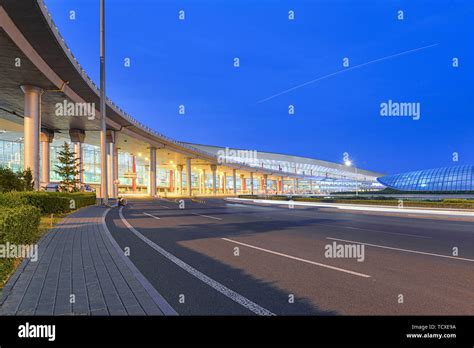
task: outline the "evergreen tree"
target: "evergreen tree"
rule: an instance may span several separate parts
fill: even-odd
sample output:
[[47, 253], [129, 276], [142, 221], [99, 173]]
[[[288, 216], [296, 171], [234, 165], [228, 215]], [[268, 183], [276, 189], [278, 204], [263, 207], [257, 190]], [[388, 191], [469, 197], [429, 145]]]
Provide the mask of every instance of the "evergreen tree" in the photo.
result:
[[73, 192], [78, 191], [78, 187], [81, 181], [76, 178], [80, 172], [78, 168], [78, 163], [79, 159], [77, 158], [75, 153], [70, 147], [68, 143], [64, 142], [62, 149], [58, 154], [59, 165], [56, 165], [55, 173], [62, 178], [60, 187], [62, 191], [66, 191]]
[[0, 167], [0, 192], [19, 191], [33, 191], [33, 178], [30, 168], [24, 171], [14, 172], [11, 168], [5, 167]]
[[20, 177], [19, 173], [15, 173], [11, 168], [5, 167], [0, 167], [0, 192], [21, 191], [25, 188], [23, 182]]
[[19, 178], [22, 180], [24, 187], [23, 189], [26, 191], [33, 191], [34, 186], [34, 182], [31, 170], [29, 168], [25, 170], [24, 169], [23, 173], [19, 173]]

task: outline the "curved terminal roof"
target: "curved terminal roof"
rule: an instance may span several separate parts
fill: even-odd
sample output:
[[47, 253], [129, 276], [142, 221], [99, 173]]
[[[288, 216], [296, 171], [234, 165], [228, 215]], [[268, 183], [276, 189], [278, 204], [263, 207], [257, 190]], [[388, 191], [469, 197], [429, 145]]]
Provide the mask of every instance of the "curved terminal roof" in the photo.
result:
[[474, 191], [474, 165], [464, 165], [460, 166], [447, 167], [415, 171], [381, 177], [376, 179], [382, 184], [391, 188], [403, 191]]
[[334, 179], [353, 179], [357, 177], [358, 180], [371, 181], [376, 181], [376, 178], [384, 174], [352, 167], [348, 167], [342, 164], [326, 161], [305, 157], [246, 149], [232, 149], [209, 145], [186, 143], [186, 144], [216, 155], [223, 154], [234, 154], [239, 159], [239, 152], [243, 151], [243, 155], [247, 154], [244, 152], [253, 152], [254, 160], [250, 165], [256, 167], [263, 166], [267, 168], [271, 168], [277, 171], [281, 170], [298, 174], [317, 179], [325, 178]]

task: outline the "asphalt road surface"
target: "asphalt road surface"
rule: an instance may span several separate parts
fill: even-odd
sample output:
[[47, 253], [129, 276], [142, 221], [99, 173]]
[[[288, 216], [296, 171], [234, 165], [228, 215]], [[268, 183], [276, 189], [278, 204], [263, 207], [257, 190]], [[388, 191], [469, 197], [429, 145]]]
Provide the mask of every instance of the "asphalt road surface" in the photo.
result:
[[[245, 204], [218, 199], [184, 200], [184, 207], [172, 200], [156, 199], [131, 200], [125, 208], [113, 208], [106, 217], [106, 224], [123, 251], [130, 253], [131, 260], [156, 289], [180, 315], [416, 315], [474, 315], [474, 219], [454, 218], [383, 213], [345, 211], [331, 208], [299, 207], [294, 208], [256, 204]], [[335, 243], [340, 248], [345, 245], [364, 253], [359, 255], [344, 254], [337, 258], [328, 257], [326, 250]]]

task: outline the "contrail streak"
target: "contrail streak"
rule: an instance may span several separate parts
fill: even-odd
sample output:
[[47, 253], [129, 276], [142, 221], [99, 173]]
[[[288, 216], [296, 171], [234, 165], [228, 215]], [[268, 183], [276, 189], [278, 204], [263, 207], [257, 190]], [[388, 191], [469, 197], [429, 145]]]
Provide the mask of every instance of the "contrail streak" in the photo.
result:
[[406, 51], [387, 56], [373, 60], [357, 65], [337, 71], [333, 73], [308, 81], [273, 95], [258, 101], [257, 103], [262, 103], [272, 99], [279, 96], [295, 90], [308, 85], [322, 80], [332, 76], [336, 75], [371, 64], [386, 60], [400, 56], [412, 53], [429, 48], [439, 45], [437, 43], [421, 47]]

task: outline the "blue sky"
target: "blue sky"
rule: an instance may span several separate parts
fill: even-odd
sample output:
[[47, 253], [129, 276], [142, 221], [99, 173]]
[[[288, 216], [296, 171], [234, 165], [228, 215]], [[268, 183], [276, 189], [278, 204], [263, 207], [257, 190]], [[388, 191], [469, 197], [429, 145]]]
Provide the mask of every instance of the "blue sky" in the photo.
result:
[[[474, 164], [474, 48], [474, 2], [467, 0], [424, 1], [338, 0], [252, 0], [192, 0], [188, 1], [134, 0], [107, 0], [107, 95], [137, 120], [177, 140], [299, 155], [341, 163], [344, 151], [348, 153], [358, 167], [389, 173], [460, 164]], [[77, 59], [93, 80], [99, 83], [99, 0], [45, 0], [54, 21]], [[408, 117], [380, 117], [380, 104], [387, 101], [420, 103], [421, 117], [416, 121]], [[345, 57], [349, 58], [350, 69], [306, 85], [262, 102], [266, 98], [307, 82], [345, 69], [342, 64]], [[295, 105], [295, 115], [288, 115], [288, 105]], [[453, 56], [459, 58], [459, 68], [452, 67]], [[185, 21], [178, 20], [179, 10], [185, 10]], [[294, 10], [295, 20], [288, 20], [288, 10]], [[178, 113], [179, 105], [185, 105], [185, 116]], [[241, 66], [235, 69], [233, 61], [238, 56]], [[131, 67], [124, 67], [124, 58], [130, 58]], [[404, 20], [397, 19], [399, 10], [403, 11]], [[452, 162], [455, 151], [459, 157], [458, 162]], [[75, 20], [70, 20], [70, 11], [75, 11]]]

